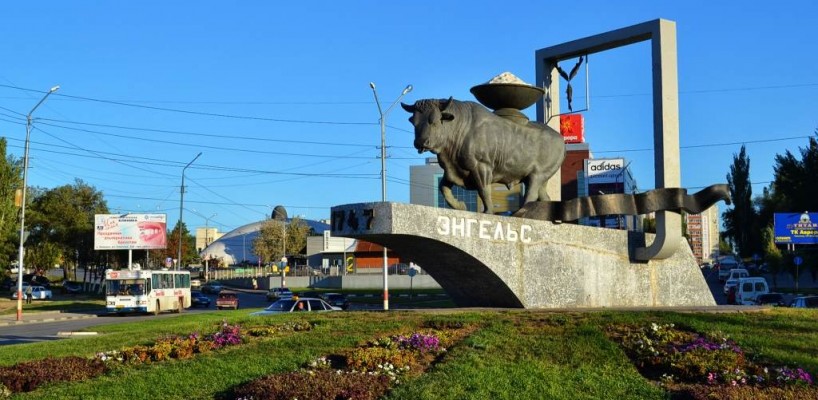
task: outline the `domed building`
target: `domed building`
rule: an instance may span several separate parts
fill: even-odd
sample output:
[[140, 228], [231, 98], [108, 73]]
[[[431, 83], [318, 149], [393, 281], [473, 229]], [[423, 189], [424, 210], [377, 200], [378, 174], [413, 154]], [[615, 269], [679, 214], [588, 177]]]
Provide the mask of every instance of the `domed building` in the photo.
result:
[[[253, 242], [258, 236], [263, 224], [270, 220], [262, 220], [239, 227], [225, 234], [205, 247], [199, 254], [203, 261], [208, 260], [222, 260], [223, 265], [227, 266], [239, 264], [245, 261], [251, 264], [259, 264], [259, 259], [253, 250]], [[325, 231], [329, 230], [330, 226], [325, 223], [312, 220], [302, 219], [313, 231], [313, 235], [323, 235]], [[284, 220], [288, 224], [293, 220], [289, 218], [279, 216], [275, 219]]]

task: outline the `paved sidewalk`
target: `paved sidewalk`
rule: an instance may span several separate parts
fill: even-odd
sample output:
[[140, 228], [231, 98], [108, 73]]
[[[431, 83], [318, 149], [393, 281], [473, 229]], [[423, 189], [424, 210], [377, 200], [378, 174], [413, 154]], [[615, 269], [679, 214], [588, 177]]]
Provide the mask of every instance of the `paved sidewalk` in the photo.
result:
[[6, 326], [22, 324], [37, 323], [49, 322], [76, 319], [97, 318], [97, 314], [91, 311], [85, 312], [80, 311], [74, 312], [62, 312], [58, 311], [38, 312], [26, 312], [24, 309], [21, 322], [16, 320], [16, 313], [4, 315], [0, 315], [0, 326]]

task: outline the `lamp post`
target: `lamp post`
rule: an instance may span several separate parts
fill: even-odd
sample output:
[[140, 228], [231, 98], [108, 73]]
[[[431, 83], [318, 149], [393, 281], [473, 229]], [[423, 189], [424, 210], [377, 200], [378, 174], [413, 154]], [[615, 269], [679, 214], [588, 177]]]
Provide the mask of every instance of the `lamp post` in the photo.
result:
[[185, 178], [185, 170], [202, 155], [202, 151], [196, 155], [196, 157], [185, 166], [182, 171], [181, 187], [180, 194], [180, 211], [178, 227], [179, 231], [178, 241], [179, 239], [178, 248], [178, 261], [176, 267], [177, 270], [179, 270], [182, 263], [182, 248], [183, 234], [182, 230], [183, 214], [183, 204], [185, 188], [184, 184]]
[[[205, 242], [204, 246], [205, 250], [208, 246], [209, 224], [209, 220], [213, 218], [217, 215], [217, 213], [213, 213], [210, 217], [206, 218]], [[205, 260], [205, 281], [208, 281], [209, 263], [209, 258]]]
[[[370, 81], [370, 86], [374, 96], [380, 117], [381, 145], [381, 174], [382, 196], [382, 201], [386, 202], [386, 154], [385, 117], [403, 96], [412, 91], [412, 85], [407, 85], [398, 98], [383, 113], [378, 97], [375, 84]], [[388, 265], [387, 248], [383, 245], [383, 310], [389, 310], [388, 280]]]
[[60, 89], [59, 85], [51, 88], [31, 110], [27, 116], [25, 145], [24, 150], [23, 183], [21, 199], [20, 235], [18, 268], [17, 291], [17, 306], [16, 321], [22, 321], [22, 290], [24, 263], [24, 242], [26, 237], [25, 232], [25, 219], [26, 203], [27, 181], [27, 172], [29, 160], [30, 136], [33, 121], [32, 116], [34, 112], [47, 98], [51, 94]]

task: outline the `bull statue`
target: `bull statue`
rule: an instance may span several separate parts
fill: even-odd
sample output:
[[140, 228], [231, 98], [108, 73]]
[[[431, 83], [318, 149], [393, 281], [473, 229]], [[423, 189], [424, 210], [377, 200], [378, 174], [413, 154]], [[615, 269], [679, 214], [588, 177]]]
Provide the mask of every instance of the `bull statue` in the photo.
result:
[[560, 168], [565, 157], [565, 146], [562, 136], [547, 125], [532, 122], [520, 123], [496, 115], [478, 103], [453, 100], [450, 96], [449, 100], [427, 99], [417, 100], [414, 105], [400, 104], [404, 109], [413, 115], [409, 118], [415, 129], [414, 147], [421, 153], [429, 151], [437, 155], [438, 163], [445, 170], [439, 189], [447, 203], [454, 209], [467, 210], [464, 202], [457, 200], [451, 191], [454, 185], [477, 191], [483, 204], [483, 213], [492, 213], [491, 185], [495, 183], [505, 184], [509, 189], [520, 182], [525, 185], [524, 203], [549, 200], [546, 190], [546, 182]]

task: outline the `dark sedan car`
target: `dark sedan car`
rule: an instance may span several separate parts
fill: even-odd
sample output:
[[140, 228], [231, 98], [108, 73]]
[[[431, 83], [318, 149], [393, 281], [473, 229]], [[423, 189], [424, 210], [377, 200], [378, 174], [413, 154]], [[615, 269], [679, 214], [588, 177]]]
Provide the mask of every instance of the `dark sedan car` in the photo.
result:
[[191, 307], [200, 307], [209, 308], [211, 303], [211, 299], [207, 297], [207, 296], [200, 292], [192, 292], [191, 295], [192, 295], [191, 302]]
[[342, 308], [340, 309], [346, 310], [349, 306], [350, 303], [345, 295], [338, 293], [327, 293], [322, 296], [324, 300], [332, 306]]
[[784, 298], [783, 294], [779, 293], [768, 293], [764, 294], [758, 295], [755, 301], [756, 305], [764, 305], [779, 306], [781, 307], [786, 306], [785, 298]]
[[78, 294], [82, 292], [83, 290], [82, 284], [78, 282], [66, 281], [62, 283], [62, 292], [66, 294]]
[[218, 281], [210, 281], [202, 285], [200, 289], [202, 293], [216, 294], [220, 293], [223, 289], [223, 288], [222, 284]]

